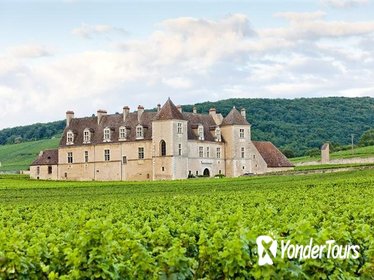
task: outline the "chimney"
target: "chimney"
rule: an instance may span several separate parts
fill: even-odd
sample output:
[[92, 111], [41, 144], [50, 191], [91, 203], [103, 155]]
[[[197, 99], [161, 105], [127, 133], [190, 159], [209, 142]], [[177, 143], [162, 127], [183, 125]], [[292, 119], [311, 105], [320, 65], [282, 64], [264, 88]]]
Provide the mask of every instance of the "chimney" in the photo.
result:
[[210, 108], [209, 111], [209, 115], [213, 116], [213, 118], [216, 114], [216, 109], [214, 108]]
[[71, 121], [74, 117], [74, 112], [72, 111], [67, 111], [66, 114], [66, 127], [67, 127], [69, 126]]
[[196, 114], [197, 112], [196, 106], [193, 106], [193, 113]]
[[125, 122], [127, 117], [128, 117], [130, 109], [128, 106], [124, 106], [123, 109], [123, 121]]
[[144, 111], [144, 107], [140, 105], [138, 107], [138, 121], [140, 124], [141, 117]]
[[161, 109], [161, 104], [157, 104], [157, 111], [158, 113]]
[[178, 105], [176, 106], [178, 110], [182, 113], [182, 106], [180, 105]]
[[107, 113], [107, 111], [103, 110], [98, 110], [97, 113], [98, 124], [100, 124], [102, 117], [106, 115]]
[[246, 117], [246, 110], [247, 109], [243, 108], [241, 110], [241, 114], [245, 119]]

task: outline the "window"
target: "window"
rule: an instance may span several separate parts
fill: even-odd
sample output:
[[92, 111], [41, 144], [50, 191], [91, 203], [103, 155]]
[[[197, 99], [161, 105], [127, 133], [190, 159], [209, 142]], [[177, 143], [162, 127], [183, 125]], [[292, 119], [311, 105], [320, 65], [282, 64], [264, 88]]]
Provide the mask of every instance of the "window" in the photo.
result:
[[144, 147], [139, 147], [138, 150], [138, 158], [140, 159], [144, 159]]
[[241, 158], [245, 158], [245, 148], [243, 147], [241, 147]]
[[178, 155], [181, 156], [182, 154], [182, 144], [178, 144]]
[[72, 131], [68, 131], [67, 134], [67, 145], [71, 145], [74, 144], [74, 133]]
[[202, 158], [203, 156], [203, 147], [199, 147], [199, 157]]
[[208, 146], [206, 149], [206, 157], [209, 158], [210, 156], [210, 149]]
[[198, 128], [198, 134], [199, 140], [204, 140], [204, 127], [201, 125], [199, 125]]
[[119, 130], [119, 139], [121, 140], [125, 140], [127, 136], [126, 129], [125, 127], [120, 127]]
[[182, 134], [183, 132], [182, 127], [182, 123], [177, 123], [177, 132], [178, 134]]
[[111, 137], [111, 133], [110, 128], [105, 128], [104, 131], [104, 138], [103, 140], [107, 142], [109, 142]]
[[67, 159], [68, 163], [72, 164], [73, 162], [73, 153], [72, 152], [68, 152], [67, 155]]
[[110, 161], [110, 150], [109, 149], [105, 149], [104, 152], [104, 160], [106, 161]]
[[48, 166], [48, 174], [52, 174], [52, 166]]
[[160, 155], [162, 156], [166, 156], [166, 142], [163, 140], [161, 140], [160, 143]]
[[198, 170], [197, 172], [196, 170], [196, 176], [200, 175], [199, 174]]
[[217, 158], [221, 158], [221, 149], [219, 146], [216, 150], [216, 156]]
[[239, 132], [239, 136], [240, 138], [244, 138], [245, 133], [244, 135], [244, 129], [240, 129]]
[[85, 144], [90, 143], [91, 139], [91, 131], [90, 133], [89, 129], [85, 129], [83, 133], [83, 143]]
[[122, 157], [122, 162], [123, 164], [127, 164], [127, 157], [125, 156]]
[[223, 171], [219, 170], [219, 174], [222, 174], [222, 172]]
[[217, 127], [215, 130], [215, 139], [217, 142], [221, 142], [221, 129]]
[[88, 151], [85, 151], [84, 154], [84, 160], [86, 164], [89, 160], [89, 158]]
[[38, 165], [37, 169], [36, 173], [38, 174], [36, 175], [40, 175], [40, 167]]
[[162, 167], [162, 171], [165, 171], [165, 167]]
[[136, 139], [142, 139], [144, 138], [144, 134], [143, 127], [140, 125], [139, 124], [136, 128]]

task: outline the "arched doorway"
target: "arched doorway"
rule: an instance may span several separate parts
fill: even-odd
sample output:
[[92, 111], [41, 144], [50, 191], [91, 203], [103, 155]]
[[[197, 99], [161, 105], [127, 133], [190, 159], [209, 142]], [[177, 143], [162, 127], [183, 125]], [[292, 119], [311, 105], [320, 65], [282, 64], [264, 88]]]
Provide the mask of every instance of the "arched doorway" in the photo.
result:
[[205, 168], [203, 172], [203, 175], [207, 177], [210, 177], [210, 172], [208, 168]]

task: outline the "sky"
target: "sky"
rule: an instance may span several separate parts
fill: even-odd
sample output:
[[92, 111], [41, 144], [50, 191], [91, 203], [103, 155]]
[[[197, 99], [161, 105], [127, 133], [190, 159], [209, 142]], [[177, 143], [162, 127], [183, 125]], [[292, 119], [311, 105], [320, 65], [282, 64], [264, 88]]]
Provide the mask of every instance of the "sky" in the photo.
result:
[[8, 127], [65, 119], [65, 111], [73, 110], [76, 117], [89, 116], [104, 108], [109, 113], [122, 112], [122, 106], [128, 106], [135, 111], [139, 104], [152, 109], [159, 103], [163, 104], [169, 96], [176, 104], [188, 104], [232, 98], [291, 98], [337, 96], [355, 97], [366, 96], [374, 97], [374, 3], [370, 0], [260, 1], [88, 1], [0, 1], [0, 129]]

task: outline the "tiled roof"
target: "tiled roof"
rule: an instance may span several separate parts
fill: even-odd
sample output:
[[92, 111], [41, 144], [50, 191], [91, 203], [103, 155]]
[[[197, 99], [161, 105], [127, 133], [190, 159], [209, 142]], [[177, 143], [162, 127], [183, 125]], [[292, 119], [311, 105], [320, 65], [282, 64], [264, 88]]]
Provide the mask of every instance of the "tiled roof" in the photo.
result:
[[[125, 122], [123, 122], [123, 114], [103, 115], [99, 125], [96, 116], [81, 118], [73, 118], [64, 132], [60, 142], [60, 146], [66, 146], [67, 138], [67, 133], [70, 129], [74, 134], [74, 144], [68, 146], [77, 146], [103, 143], [104, 131], [107, 127], [111, 129], [111, 139], [110, 143], [119, 143], [119, 128], [123, 126], [127, 128], [127, 136], [126, 141], [136, 141], [136, 127], [139, 123], [138, 118], [138, 112], [132, 112], [127, 115]], [[144, 140], [152, 140], [152, 121], [158, 118], [163, 109], [165, 114], [161, 116], [174, 115], [173, 119], [187, 120], [188, 132], [187, 130], [189, 140], [198, 140], [197, 129], [198, 125], [203, 125], [204, 129], [204, 141], [215, 141], [214, 136], [214, 129], [216, 126], [215, 122], [211, 115], [207, 114], [197, 114], [186, 112], [181, 113], [169, 99], [159, 113], [144, 111], [141, 116], [140, 123], [144, 128]], [[89, 144], [83, 144], [83, 132], [87, 127], [91, 132], [91, 140]]]
[[157, 114], [154, 120], [171, 120], [173, 119], [178, 120], [183, 120], [183, 116], [182, 114], [169, 98], [158, 113]]
[[41, 155], [39, 155], [37, 159], [31, 164], [31, 166], [40, 165], [57, 165], [58, 163], [58, 150], [56, 149], [52, 149], [54, 150], [47, 150], [43, 151]]
[[71, 120], [69, 126], [65, 128], [63, 135], [60, 142], [60, 146], [66, 146], [67, 138], [66, 140], [67, 133], [70, 129], [74, 134], [74, 144], [70, 146], [90, 145], [88, 144], [83, 144], [83, 131], [88, 127], [91, 131], [91, 139], [90, 144], [96, 144], [103, 143], [104, 131], [107, 127], [111, 129], [111, 139], [110, 143], [115, 143], [119, 142], [119, 127], [127, 127], [127, 141], [136, 141], [136, 125], [141, 124], [144, 128], [144, 140], [152, 140], [152, 121], [156, 114], [156, 112], [148, 112], [144, 111], [140, 118], [140, 123], [138, 120], [138, 112], [129, 113], [124, 123], [123, 118], [123, 114], [105, 115], [102, 118], [99, 124], [96, 116], [83, 118], [75, 118]]
[[232, 125], [249, 125], [248, 121], [247, 121], [235, 107], [233, 107], [231, 111], [229, 113], [223, 120], [221, 126]]
[[207, 141], [215, 141], [214, 136], [214, 130], [212, 134], [211, 127], [216, 126], [215, 122], [211, 115], [207, 114], [196, 114], [187, 112], [183, 112], [183, 118], [188, 121], [188, 139], [191, 140], [198, 140], [197, 130], [196, 132], [193, 131], [198, 129], [198, 125], [202, 125], [204, 128], [204, 140]]
[[274, 146], [271, 142], [253, 141], [253, 143], [258, 151], [261, 155], [265, 161], [268, 167], [293, 167], [294, 165]]

